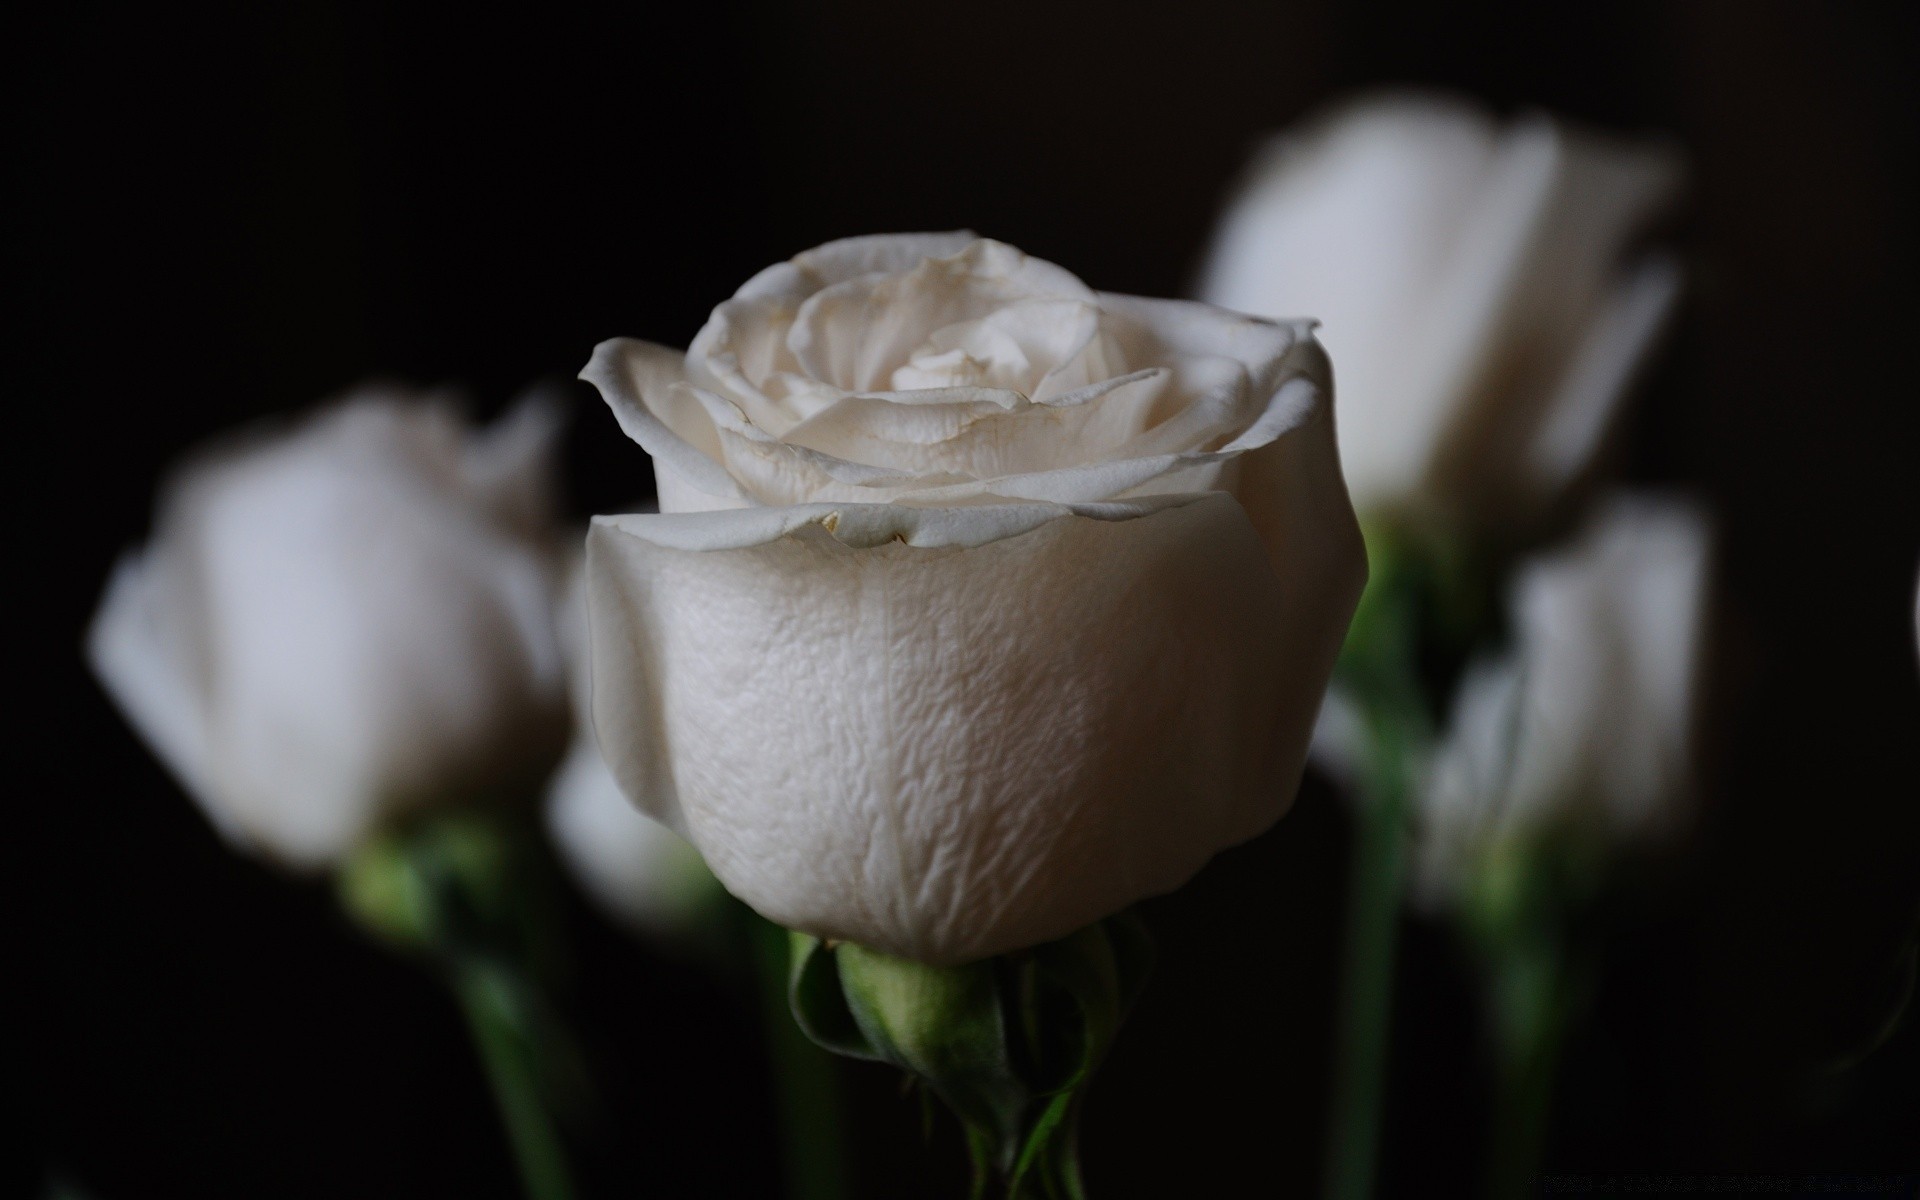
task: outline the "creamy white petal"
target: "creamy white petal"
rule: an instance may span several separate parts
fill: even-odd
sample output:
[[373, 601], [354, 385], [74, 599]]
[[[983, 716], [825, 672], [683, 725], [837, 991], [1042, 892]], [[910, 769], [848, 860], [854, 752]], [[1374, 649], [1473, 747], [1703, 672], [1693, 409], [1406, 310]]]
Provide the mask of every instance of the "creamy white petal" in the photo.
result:
[[914, 475], [960, 475], [977, 481], [1054, 469], [1109, 458], [1142, 432], [1148, 414], [1170, 381], [1170, 371], [1154, 370], [1111, 378], [1037, 404], [1019, 393], [974, 386], [849, 396], [790, 430], [783, 440], [847, 460]]
[[[459, 800], [531, 779], [550, 761], [562, 723], [562, 667], [552, 628], [552, 565], [544, 538], [522, 527], [544, 485], [514, 475], [543, 469], [544, 453], [511, 443], [532, 436], [511, 426], [494, 448], [475, 449], [463, 424], [444, 406], [381, 394], [334, 406], [286, 432], [243, 438], [192, 460], [163, 494], [152, 544], [109, 596], [95, 654], [117, 697], [228, 836], [292, 867], [322, 867], [335, 861], [379, 824], [414, 806]], [[137, 637], [110, 634], [130, 596], [146, 618]]]
[[1693, 713], [1705, 639], [1710, 539], [1706, 517], [1688, 502], [1624, 494], [1610, 498], [1573, 543], [1524, 565], [1512, 588], [1513, 646], [1503, 657], [1476, 665], [1464, 681], [1421, 808], [1430, 893], [1443, 897], [1467, 854], [1495, 839], [1558, 822], [1586, 822], [1614, 839], [1663, 834], [1683, 823], [1692, 763]]
[[999, 308], [1029, 300], [1093, 300], [1093, 294], [1072, 274], [1002, 243], [981, 238], [948, 258], [929, 258], [900, 273], [859, 276], [826, 287], [804, 300], [787, 336], [788, 348], [810, 377], [851, 391], [868, 392], [887, 389], [894, 371], [907, 364], [915, 351], [937, 332], [953, 325], [981, 320]]
[[555, 453], [562, 426], [562, 398], [543, 389], [534, 389], [519, 399], [503, 416], [475, 435], [463, 437], [459, 458], [463, 487], [471, 501], [500, 525], [528, 538], [544, 537], [557, 516]]
[[651, 812], [687, 830], [727, 886], [776, 922], [931, 962], [961, 962], [1060, 936], [1142, 897], [1178, 887], [1217, 850], [1266, 828], [1291, 798], [1312, 715], [1293, 712], [1281, 693], [1315, 667], [1285, 661], [1274, 616], [1283, 603], [1263, 546], [1231, 497], [1215, 494], [1097, 516], [1061, 510], [1008, 516], [991, 510], [821, 509], [598, 519], [589, 538], [596, 727], [622, 789]]
[[[1629, 242], [1678, 192], [1681, 171], [1675, 154], [1663, 145], [1626, 143], [1564, 129], [1543, 116], [1520, 122], [1509, 132], [1480, 204], [1461, 238], [1454, 274], [1443, 287], [1465, 319], [1456, 321], [1435, 365], [1450, 395], [1423, 479], [1484, 519], [1515, 498], [1495, 482], [1527, 470], [1530, 439], [1551, 416], [1573, 362], [1599, 335], [1593, 329], [1614, 317], [1609, 305]], [[1617, 389], [1583, 397], [1591, 425], [1604, 426], [1630, 373], [1599, 370], [1592, 381], [1613, 383]], [[1668, 313], [1656, 283], [1644, 298], [1656, 302], [1634, 316], [1662, 319]], [[1635, 342], [1633, 362], [1654, 331], [1646, 330]]]
[[[1595, 324], [1627, 324], [1615, 309], [1621, 263], [1633, 240], [1678, 191], [1678, 160], [1666, 146], [1612, 140], [1572, 130], [1538, 115], [1502, 126], [1473, 106], [1436, 96], [1388, 94], [1340, 108], [1268, 150], [1223, 218], [1199, 291], [1208, 301], [1263, 314], [1313, 313], [1340, 372], [1342, 460], [1356, 502], [1363, 510], [1439, 505], [1473, 518], [1529, 519], [1553, 497], [1514, 482], [1536, 476], [1536, 439], [1545, 438], [1553, 455], [1594, 448], [1587, 432], [1604, 426], [1631, 372], [1573, 365], [1601, 339]], [[1558, 417], [1569, 387], [1577, 387], [1579, 416]]]
[[1680, 271], [1669, 258], [1654, 255], [1614, 285], [1607, 300], [1585, 332], [1581, 345], [1568, 361], [1564, 375], [1551, 393], [1516, 480], [1535, 506], [1568, 486], [1596, 460], [1615, 419], [1621, 397], [1669, 320], [1680, 293]]
[[893, 501], [924, 505], [965, 503], [984, 493], [1009, 499], [1068, 504], [1172, 492], [1175, 481], [1189, 481], [1194, 470], [1233, 462], [1241, 456], [1271, 444], [1304, 425], [1326, 407], [1323, 393], [1314, 381], [1303, 375], [1290, 380], [1271, 396], [1258, 417], [1231, 442], [1217, 450], [1157, 454], [1141, 457], [1125, 457], [1048, 471], [1006, 476], [986, 481], [902, 489], [890, 493]]
[[925, 259], [951, 257], [980, 239], [969, 230], [951, 232], [866, 235], [836, 240], [802, 252], [789, 261], [770, 266], [753, 276], [734, 293], [737, 299], [772, 297], [801, 299], [828, 286], [866, 275], [906, 271]]
[[471, 781], [503, 748], [489, 744], [522, 721], [512, 709], [557, 696], [562, 674], [550, 629], [552, 595], [546, 565], [500, 543], [443, 497], [396, 481], [353, 477], [322, 460], [235, 463], [232, 474], [203, 481], [188, 498], [178, 536], [199, 571], [215, 653], [209, 669], [214, 777], [240, 822], [296, 865], [319, 865], [347, 850], [384, 811], [437, 798], [450, 780]]
[[[1298, 719], [1311, 727], [1368, 576], [1365, 544], [1347, 494], [1337, 449], [1334, 405], [1315, 387], [1312, 407], [1283, 434], [1230, 461], [1236, 477], [1230, 483], [1266, 548], [1281, 588], [1282, 604], [1274, 616], [1286, 660], [1294, 665], [1299, 675], [1288, 681], [1287, 702]], [[1311, 386], [1307, 377], [1286, 385], [1304, 390]]]
[[1363, 783], [1363, 772], [1369, 745], [1369, 735], [1364, 716], [1356, 699], [1337, 683], [1328, 689], [1316, 720], [1309, 745], [1309, 761], [1343, 791], [1351, 793]]
[[637, 931], [656, 938], [669, 939], [685, 933], [721, 890], [696, 849], [666, 826], [638, 811], [624, 796], [590, 737], [576, 741], [549, 788], [546, 822], [549, 834], [584, 889], [605, 911]]
[[803, 379], [801, 365], [787, 349], [786, 340], [798, 310], [798, 303], [781, 297], [730, 301], [717, 306], [687, 351], [685, 379], [696, 386], [721, 394], [739, 408], [748, 419], [778, 437], [798, 418], [787, 394], [796, 388], [818, 388], [818, 382]]
[[142, 552], [128, 552], [115, 565], [99, 609], [89, 627], [86, 644], [89, 664], [109, 694], [156, 755], [225, 837], [244, 842], [242, 830], [223, 807], [211, 801], [206, 700], [194, 666], [195, 638], [191, 623], [189, 582]]
[[601, 755], [591, 725], [591, 665], [588, 645], [584, 552], [575, 556], [559, 615], [558, 630], [567, 661], [575, 727], [572, 745], [547, 790], [546, 824], [554, 844], [586, 892], [611, 915], [640, 932], [660, 939], [685, 934], [720, 891], [698, 851], [663, 825], [639, 812], [624, 796]]
[[[1101, 311], [1089, 300], [1046, 298], [1017, 301], [997, 308], [982, 317], [935, 329], [902, 367], [895, 370], [889, 386], [896, 391], [926, 386], [992, 386], [1036, 397], [1042, 384], [1062, 370], [1082, 366], [1082, 357], [1099, 332]], [[1053, 392], [1072, 390], [1056, 382]]]
[[1250, 169], [1247, 184], [1223, 217], [1198, 293], [1203, 300], [1246, 312], [1275, 316], [1313, 315], [1340, 372], [1342, 455], [1353, 492], [1363, 508], [1403, 494], [1421, 475], [1449, 402], [1440, 346], [1462, 340], [1451, 330], [1466, 321], [1444, 282], [1455, 272], [1456, 248], [1475, 209], [1497, 146], [1492, 123], [1467, 105], [1425, 96], [1389, 95], [1343, 107], [1270, 146]]
[[[947, 247], [886, 239], [831, 248], [832, 268], [798, 259], [752, 280], [697, 338], [683, 377], [609, 402], [659, 411], [622, 422], [658, 455], [663, 507], [709, 510], [597, 519], [589, 538], [597, 732], [625, 793], [695, 842], [736, 894], [782, 923], [934, 962], [964, 961], [1057, 936], [1182, 882], [1215, 851], [1264, 828], [1291, 798], [1320, 696], [1365, 571], [1334, 448], [1328, 368], [1307, 320], [1278, 324], [1199, 305], [1094, 294], [1068, 273], [988, 240]], [[702, 452], [732, 487], [694, 479], [687, 453]], [[691, 402], [702, 415], [677, 438], [665, 405]]]
[[[579, 377], [594, 386], [610, 406], [622, 430], [654, 458], [657, 470], [673, 474], [676, 506], [698, 502], [699, 497], [713, 498], [700, 507], [721, 507], [740, 504], [745, 493], [723, 467], [719, 433], [695, 395], [684, 386], [684, 355], [663, 347], [633, 339], [617, 338], [600, 343]], [[669, 508], [663, 486], [662, 508]]]

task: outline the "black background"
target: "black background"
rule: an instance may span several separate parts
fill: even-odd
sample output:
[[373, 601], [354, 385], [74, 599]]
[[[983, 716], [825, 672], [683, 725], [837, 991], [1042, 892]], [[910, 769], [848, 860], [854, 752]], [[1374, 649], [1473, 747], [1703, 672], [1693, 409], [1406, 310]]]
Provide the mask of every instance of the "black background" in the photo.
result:
[[[1920, 911], [1920, 683], [1912, 593], [1920, 554], [1920, 402], [1915, 385], [1915, 8], [1840, 5], [1254, 3], [630, 5], [604, 11], [290, 3], [219, 8], [69, 4], [16, 13], [7, 94], [5, 276], [19, 298], [8, 324], [10, 543], [20, 548], [7, 590], [17, 675], [10, 831], [8, 992], [28, 1002], [8, 1026], [25, 1136], [5, 1183], [30, 1193], [49, 1169], [101, 1196], [512, 1196], [513, 1174], [453, 1009], [420, 974], [358, 938], [318, 884], [297, 886], [227, 852], [120, 721], [79, 664], [80, 635], [114, 553], [143, 534], [157, 474], [183, 448], [238, 421], [307, 404], [372, 374], [466, 385], [485, 414], [533, 378], [571, 376], [597, 340], [619, 333], [684, 345], [713, 305], [759, 267], [835, 235], [967, 225], [1061, 263], [1099, 288], [1170, 295], [1188, 286], [1219, 199], [1257, 137], [1350, 87], [1390, 81], [1459, 86], [1504, 109], [1535, 103], [1605, 126], [1676, 133], [1693, 154], [1692, 198], [1674, 233], [1691, 269], [1687, 310], [1638, 407], [1628, 473], [1700, 488], [1723, 517], [1704, 796], [1695, 836], [1618, 922], [1593, 1020], [1565, 1063], [1549, 1159], [1555, 1171], [1920, 1171], [1920, 1032], [1912, 1022], [1856, 1069], [1823, 1068], [1868, 1037], [1897, 982], [1893, 964]], [[1094, 1195], [1299, 1194], [1318, 1178], [1346, 823], [1334, 796], [1311, 778], [1293, 815], [1148, 912], [1163, 936], [1160, 974], [1092, 1099], [1085, 1156]], [[609, 1100], [594, 1193], [772, 1195], [776, 1182], [767, 1091], [753, 1007], [726, 982], [649, 952], [575, 907], [576, 1007]], [[1404, 954], [1385, 1184], [1394, 1195], [1460, 1191], [1477, 1172], [1484, 1102], [1469, 992], [1446, 937], [1415, 924]], [[914, 1116], [881, 1073], [852, 1071], [864, 1195], [928, 1194]], [[576, 511], [618, 509], [649, 489], [646, 461], [585, 395], [567, 446]]]

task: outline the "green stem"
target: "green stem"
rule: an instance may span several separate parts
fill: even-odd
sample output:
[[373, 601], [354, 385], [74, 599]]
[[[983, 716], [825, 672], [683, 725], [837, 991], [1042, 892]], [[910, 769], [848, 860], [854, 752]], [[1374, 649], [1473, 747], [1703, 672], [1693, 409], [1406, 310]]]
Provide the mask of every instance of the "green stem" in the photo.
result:
[[562, 1142], [542, 1099], [536, 1046], [527, 1029], [526, 1002], [513, 979], [500, 967], [475, 964], [458, 968], [451, 980], [487, 1072], [512, 1147], [523, 1186], [530, 1200], [571, 1200], [574, 1194]]
[[1576, 982], [1563, 953], [1543, 950], [1497, 968], [1504, 977], [1507, 1005], [1500, 1047], [1490, 1161], [1490, 1194], [1498, 1200], [1529, 1196], [1544, 1153], [1556, 1073], [1576, 994]]
[[1356, 837], [1353, 850], [1335, 1055], [1332, 1119], [1325, 1191], [1328, 1200], [1364, 1200], [1372, 1194], [1382, 1123], [1392, 1011], [1393, 978], [1406, 870], [1411, 747], [1403, 729], [1390, 720], [1374, 721], [1372, 764], [1359, 796]]
[[767, 1044], [773, 1075], [788, 1200], [843, 1200], [846, 1188], [838, 1083], [831, 1056], [807, 1038], [796, 1023], [789, 1000], [790, 935], [782, 928], [749, 914]]

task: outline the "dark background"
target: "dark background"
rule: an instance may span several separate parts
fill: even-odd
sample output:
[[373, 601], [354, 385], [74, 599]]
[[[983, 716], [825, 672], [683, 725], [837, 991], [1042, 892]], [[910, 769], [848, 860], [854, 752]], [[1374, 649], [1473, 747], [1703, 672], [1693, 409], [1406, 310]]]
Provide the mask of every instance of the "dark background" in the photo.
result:
[[[467, 386], [484, 414], [536, 377], [570, 377], [598, 339], [622, 333], [683, 345], [715, 304], [757, 268], [835, 235], [967, 225], [1059, 262], [1100, 288], [1170, 295], [1186, 287], [1223, 192], [1256, 138], [1356, 85], [1420, 81], [1684, 141], [1696, 172], [1675, 236], [1692, 270], [1688, 308], [1640, 403], [1627, 464], [1632, 476], [1697, 485], [1724, 519], [1702, 813], [1693, 837], [1615, 918], [1603, 986], [1562, 1074], [1548, 1164], [1583, 1173], [1920, 1171], [1920, 1031], [1912, 1021], [1858, 1067], [1833, 1069], [1884, 1020], [1920, 910], [1920, 699], [1912, 611], [1920, 542], [1920, 400], [1915, 391], [1916, 8], [1762, 4], [982, 3], [913, 9], [894, 3], [625, 5], [605, 11], [289, 3], [215, 8], [66, 4], [15, 13], [6, 104], [5, 276], [19, 297], [8, 325], [10, 539], [27, 557], [8, 577], [17, 688], [9, 854], [8, 995], [27, 1001], [8, 1025], [24, 1140], [3, 1185], [30, 1193], [49, 1169], [101, 1196], [502, 1196], [515, 1190], [488, 1098], [452, 1008], [422, 975], [356, 936], [319, 884], [297, 886], [225, 851], [83, 673], [80, 634], [114, 553], [143, 534], [157, 473], [180, 451], [239, 420], [308, 404], [374, 373]], [[1311, 779], [1293, 816], [1149, 911], [1165, 950], [1155, 985], [1094, 1090], [1085, 1153], [1095, 1196], [1302, 1194], [1319, 1176], [1346, 827], [1336, 796]], [[771, 1112], [753, 1006], [726, 982], [651, 953], [575, 906], [576, 1008], [610, 1101], [596, 1193], [772, 1195]], [[1478, 1171], [1485, 1100], [1470, 992], [1447, 938], [1418, 924], [1407, 931], [1384, 1183], [1394, 1195], [1463, 1191]], [[864, 1195], [928, 1194], [914, 1115], [881, 1072], [852, 1071]], [[619, 508], [648, 489], [645, 458], [586, 395], [567, 448], [578, 512]]]

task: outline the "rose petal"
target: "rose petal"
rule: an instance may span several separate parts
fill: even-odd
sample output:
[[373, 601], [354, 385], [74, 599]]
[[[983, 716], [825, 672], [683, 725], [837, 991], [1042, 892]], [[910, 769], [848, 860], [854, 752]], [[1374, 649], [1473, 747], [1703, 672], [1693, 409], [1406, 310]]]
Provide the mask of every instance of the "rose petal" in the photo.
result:
[[[1348, 106], [1268, 149], [1222, 222], [1199, 294], [1209, 301], [1261, 314], [1312, 313], [1323, 321], [1323, 338], [1341, 369], [1341, 453], [1356, 503], [1364, 510], [1437, 500], [1496, 510], [1502, 498], [1485, 496], [1486, 484], [1528, 472], [1521, 462], [1551, 396], [1602, 306], [1624, 247], [1677, 189], [1678, 165], [1667, 148], [1629, 145], [1569, 131], [1540, 116], [1501, 126], [1473, 105], [1429, 95], [1389, 95]], [[1590, 407], [1612, 407], [1616, 395], [1589, 394]]]
[[745, 504], [745, 493], [723, 466], [719, 433], [705, 407], [684, 386], [684, 355], [664, 347], [634, 339], [616, 338], [600, 343], [578, 377], [594, 386], [610, 406], [622, 430], [653, 457], [662, 511], [691, 511]]
[[1002, 243], [982, 238], [951, 257], [925, 259], [909, 270], [851, 278], [821, 289], [804, 300], [788, 334], [788, 349], [810, 377], [857, 393], [885, 389], [894, 371], [907, 363], [915, 350], [942, 328], [980, 319], [1009, 304], [1032, 299], [1092, 300], [1092, 293], [1072, 274]]
[[88, 630], [86, 648], [89, 664], [113, 699], [151, 749], [224, 836], [239, 843], [246, 840], [239, 825], [224, 807], [209, 800], [213, 793], [206, 698], [191, 663], [196, 654], [190, 582], [146, 553], [128, 552], [116, 563], [99, 609]]
[[1323, 675], [1283, 657], [1284, 628], [1318, 597], [1286, 597], [1243, 510], [1221, 493], [1132, 506], [924, 511], [827, 507], [597, 519], [588, 540], [596, 727], [616, 776], [635, 802], [687, 831], [728, 887], [777, 923], [938, 964], [965, 961], [1055, 938], [1142, 898], [1178, 887], [1217, 850], [1265, 829], [1288, 804], [1300, 765]]
[[[1512, 464], [1507, 470], [1524, 471], [1528, 440], [1549, 418], [1559, 387], [1598, 323], [1605, 321], [1625, 246], [1678, 191], [1681, 167], [1667, 146], [1629, 144], [1567, 130], [1544, 117], [1533, 117], [1509, 130], [1472, 220], [1462, 231], [1452, 276], [1442, 284], [1457, 318], [1432, 364], [1450, 396], [1425, 469], [1435, 485], [1469, 505], [1496, 511], [1505, 496], [1486, 485], [1503, 474], [1489, 463]], [[1590, 427], [1602, 427], [1623, 393], [1618, 390], [1586, 397]], [[1623, 386], [1629, 372], [1613, 371], [1607, 381]], [[1665, 304], [1642, 316], [1664, 317]], [[1642, 299], [1657, 299], [1658, 285]]]
[[471, 796], [543, 767], [558, 724], [563, 679], [551, 627], [552, 581], [544, 543], [518, 527], [525, 508], [490, 509], [488, 492], [542, 490], [509, 476], [540, 461], [527, 426], [511, 424], [477, 447], [450, 408], [370, 393], [322, 412], [290, 432], [238, 439], [192, 460], [163, 493], [153, 542], [117, 574], [93, 633], [91, 653], [111, 692], [227, 837], [293, 867], [319, 868], [335, 861], [379, 823], [413, 806]]
[[789, 431], [784, 441], [922, 480], [953, 475], [981, 481], [1103, 460], [1139, 433], [1146, 415], [1168, 382], [1171, 372], [1159, 370], [1113, 378], [1039, 405], [1016, 392], [977, 388], [952, 388], [849, 396]]
[[735, 291], [736, 299], [787, 298], [797, 302], [823, 288], [865, 275], [901, 272], [928, 258], [945, 258], [961, 253], [980, 238], [969, 230], [951, 232], [867, 235], [831, 241], [798, 254], [793, 259], [763, 269]]
[[1524, 460], [1524, 477], [1518, 481], [1536, 504], [1565, 488], [1597, 458], [1629, 383], [1666, 325], [1680, 295], [1680, 273], [1676, 263], [1666, 257], [1650, 257], [1613, 285], [1610, 295], [1587, 328], [1578, 350], [1568, 358], [1564, 373], [1544, 408]]

